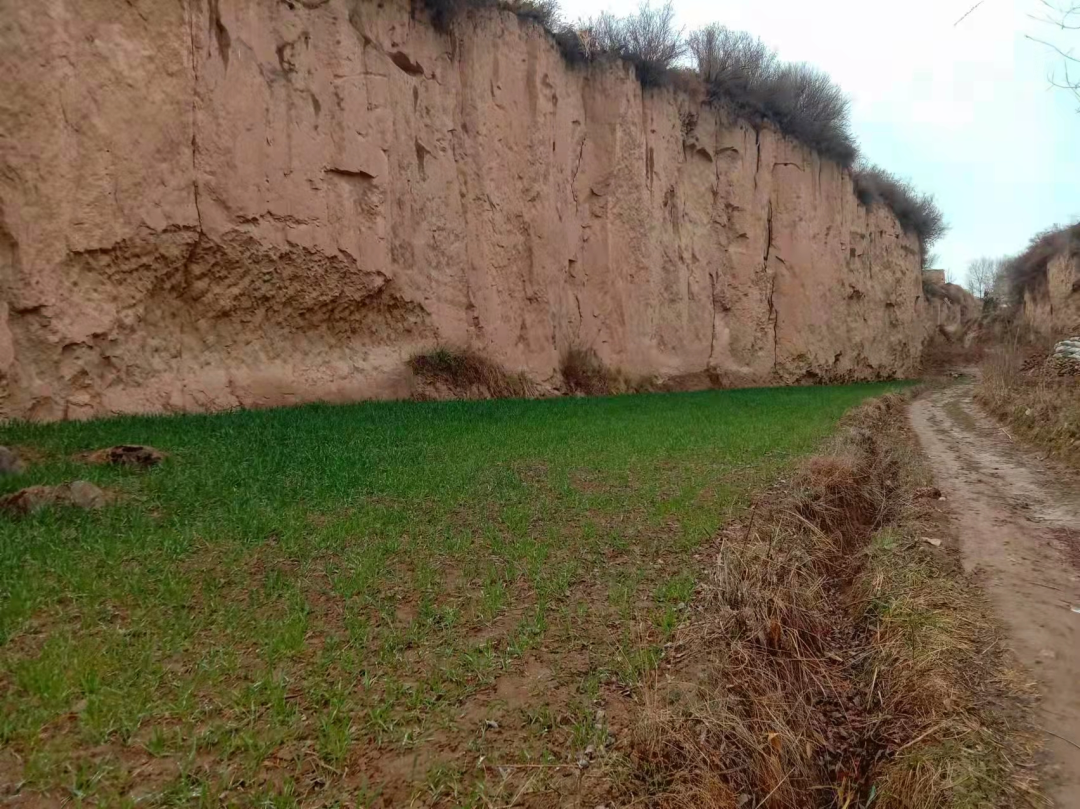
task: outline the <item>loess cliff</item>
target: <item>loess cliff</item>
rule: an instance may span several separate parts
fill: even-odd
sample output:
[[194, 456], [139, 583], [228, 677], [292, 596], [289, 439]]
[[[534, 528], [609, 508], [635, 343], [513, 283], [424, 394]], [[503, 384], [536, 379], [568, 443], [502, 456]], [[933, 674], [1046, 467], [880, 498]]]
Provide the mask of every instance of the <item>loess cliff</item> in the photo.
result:
[[1046, 263], [1044, 271], [1024, 290], [1022, 305], [1022, 319], [1036, 331], [1054, 339], [1080, 334], [1080, 227], [1077, 227], [1073, 242], [1063, 244], [1061, 250], [1052, 256]]
[[706, 385], [784, 384], [893, 377], [914, 373], [925, 335], [919, 245], [884, 205], [869, 209], [857, 202], [849, 173], [768, 127], [755, 128], [682, 88], [643, 90], [630, 68], [620, 64], [568, 65], [547, 33], [507, 12], [471, 13], [442, 35], [401, 0], [44, 0], [34, 3], [0, 0], [0, 65], [6, 85], [0, 101], [0, 417], [61, 419], [129, 412], [197, 410], [410, 395], [409, 355], [437, 345], [465, 346], [557, 390], [561, 354], [586, 347], [625, 372]]

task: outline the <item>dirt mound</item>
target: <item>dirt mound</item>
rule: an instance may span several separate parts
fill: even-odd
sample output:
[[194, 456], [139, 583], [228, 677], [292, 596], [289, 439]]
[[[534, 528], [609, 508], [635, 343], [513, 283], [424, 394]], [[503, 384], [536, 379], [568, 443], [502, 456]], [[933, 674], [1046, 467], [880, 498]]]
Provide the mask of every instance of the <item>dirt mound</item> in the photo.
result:
[[97, 510], [107, 503], [107, 495], [102, 489], [86, 481], [77, 480], [70, 483], [54, 486], [32, 486], [0, 498], [0, 510], [16, 516], [24, 516], [52, 506], [69, 506], [89, 510]]

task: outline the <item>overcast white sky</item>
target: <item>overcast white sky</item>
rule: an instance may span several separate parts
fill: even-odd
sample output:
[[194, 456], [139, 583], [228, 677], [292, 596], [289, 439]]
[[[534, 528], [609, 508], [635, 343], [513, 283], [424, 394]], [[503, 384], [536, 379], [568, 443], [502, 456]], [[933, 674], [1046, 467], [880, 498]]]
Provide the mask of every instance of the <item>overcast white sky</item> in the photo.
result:
[[[941, 255], [940, 266], [954, 271], [961, 280], [967, 263], [978, 256], [1017, 253], [1039, 230], [1080, 219], [1080, 114], [1075, 96], [1049, 87], [1048, 76], [1060, 62], [1048, 49], [1025, 38], [1025, 33], [1052, 39], [1080, 55], [1080, 31], [1064, 35], [1030, 18], [1042, 10], [1039, 0], [986, 0], [959, 25], [954, 24], [977, 0], [908, 0], [888, 3], [878, 0], [727, 0], [674, 0], [680, 23], [689, 30], [712, 21], [756, 34], [788, 61], [806, 61], [825, 69], [851, 96], [854, 129], [865, 156], [935, 195], [952, 229], [933, 250]], [[566, 0], [563, 7], [569, 18], [587, 17], [604, 10], [624, 14], [637, 9], [638, 0]]]

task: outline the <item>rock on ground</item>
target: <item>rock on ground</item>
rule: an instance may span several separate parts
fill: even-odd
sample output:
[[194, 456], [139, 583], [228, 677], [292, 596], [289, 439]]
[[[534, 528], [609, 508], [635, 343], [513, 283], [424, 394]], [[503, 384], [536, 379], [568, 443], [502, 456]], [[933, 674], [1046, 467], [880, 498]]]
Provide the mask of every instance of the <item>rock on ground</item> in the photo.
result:
[[77, 480], [70, 483], [53, 486], [41, 485], [28, 487], [0, 498], [0, 510], [19, 516], [30, 514], [52, 506], [70, 506], [90, 510], [98, 509], [104, 506], [107, 500], [105, 492], [95, 485], [86, 481]]
[[15, 474], [20, 474], [24, 469], [23, 463], [15, 452], [7, 447], [0, 446], [0, 476]]

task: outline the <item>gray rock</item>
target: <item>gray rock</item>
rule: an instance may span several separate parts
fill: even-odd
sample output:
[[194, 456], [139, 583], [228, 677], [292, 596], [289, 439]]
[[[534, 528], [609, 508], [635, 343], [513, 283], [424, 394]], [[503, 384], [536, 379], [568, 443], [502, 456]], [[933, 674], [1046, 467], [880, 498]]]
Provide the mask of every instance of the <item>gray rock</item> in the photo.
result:
[[0, 446], [0, 476], [15, 474], [21, 474], [24, 470], [24, 466], [16, 453], [12, 450], [4, 446]]
[[66, 499], [71, 505], [86, 509], [97, 509], [105, 506], [106, 498], [104, 491], [95, 485], [85, 481], [77, 480], [67, 485], [67, 494]]

